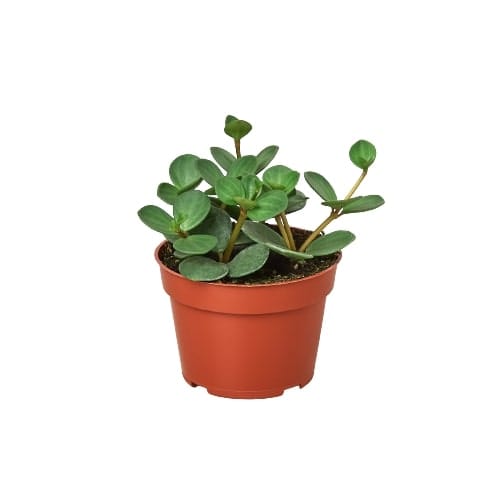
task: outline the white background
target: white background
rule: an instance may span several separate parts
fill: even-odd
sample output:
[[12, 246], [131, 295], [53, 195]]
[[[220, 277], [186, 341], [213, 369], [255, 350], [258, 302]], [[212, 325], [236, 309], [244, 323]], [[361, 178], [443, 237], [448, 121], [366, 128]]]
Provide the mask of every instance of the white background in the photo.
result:
[[[498, 312], [498, 212], [499, 128], [498, 21], [493, 1], [346, 2], [112, 1], [6, 1], [0, 6], [0, 207], [1, 211], [0, 496], [3, 500], [31, 499], [327, 499], [500, 499], [500, 350]], [[207, 157], [209, 146], [231, 147], [221, 127], [227, 113], [249, 120], [255, 129], [242, 144], [243, 153], [253, 153], [270, 144], [280, 145], [279, 161], [297, 170], [318, 170], [330, 179], [339, 193], [347, 191], [360, 171], [348, 162], [347, 150], [360, 137], [376, 143], [379, 155], [359, 193], [384, 195], [387, 205], [374, 212], [342, 218], [337, 227], [355, 231], [358, 240], [346, 249], [328, 305], [314, 380], [305, 390], [291, 389], [278, 399], [245, 401], [216, 398], [182, 381], [168, 299], [162, 290], [152, 252], [161, 238], [141, 224], [135, 212], [143, 205], [155, 202], [156, 185], [167, 178], [168, 165], [175, 156], [188, 152]], [[291, 218], [294, 224], [310, 227], [326, 215], [313, 198], [304, 213]]]

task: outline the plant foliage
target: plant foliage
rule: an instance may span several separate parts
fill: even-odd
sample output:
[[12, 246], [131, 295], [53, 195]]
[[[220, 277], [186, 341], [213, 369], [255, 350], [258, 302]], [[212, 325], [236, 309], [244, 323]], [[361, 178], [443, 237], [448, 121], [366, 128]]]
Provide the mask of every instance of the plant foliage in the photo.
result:
[[[179, 272], [189, 279], [196, 281], [215, 281], [227, 276], [238, 278], [254, 273], [265, 265], [271, 252], [277, 253], [297, 262], [339, 252], [355, 239], [354, 234], [343, 229], [324, 234], [326, 227], [335, 220], [347, 214], [369, 211], [381, 206], [385, 202], [380, 195], [353, 196], [377, 156], [375, 146], [366, 140], [359, 140], [350, 147], [349, 156], [352, 163], [364, 171], [345, 197], [339, 200], [331, 183], [322, 174], [312, 171], [304, 172], [305, 181], [320, 199], [320, 203], [329, 209], [329, 215], [313, 229], [299, 247], [287, 221], [287, 214], [303, 209], [309, 198], [296, 187], [300, 179], [300, 173], [284, 165], [271, 165], [278, 152], [278, 145], [265, 146], [257, 155], [241, 155], [241, 141], [252, 129], [252, 124], [228, 114], [223, 131], [234, 141], [235, 154], [220, 147], [210, 147], [213, 160], [190, 154], [183, 154], [174, 159], [169, 168], [169, 180], [158, 185], [157, 196], [171, 208], [168, 212], [155, 205], [143, 206], [137, 214], [144, 224], [163, 235], [173, 246], [175, 256], [180, 259]], [[276, 223], [277, 230], [270, 228], [269, 223]], [[207, 186], [197, 189], [203, 181]]]

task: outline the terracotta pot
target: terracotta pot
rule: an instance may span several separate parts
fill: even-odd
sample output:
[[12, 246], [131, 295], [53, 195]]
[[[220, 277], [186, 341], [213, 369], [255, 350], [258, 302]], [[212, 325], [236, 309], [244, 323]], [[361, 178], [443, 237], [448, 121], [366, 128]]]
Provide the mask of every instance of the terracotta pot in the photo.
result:
[[235, 398], [265, 398], [281, 395], [285, 389], [297, 386], [303, 387], [312, 379], [320, 336], [326, 296], [332, 290], [338, 261], [329, 268], [315, 275], [298, 280], [266, 285], [240, 285], [191, 281], [166, 267], [159, 259], [159, 251], [165, 243], [161, 243], [154, 253], [160, 268], [164, 290], [170, 295], [183, 375], [191, 386], [203, 386], [213, 395]]

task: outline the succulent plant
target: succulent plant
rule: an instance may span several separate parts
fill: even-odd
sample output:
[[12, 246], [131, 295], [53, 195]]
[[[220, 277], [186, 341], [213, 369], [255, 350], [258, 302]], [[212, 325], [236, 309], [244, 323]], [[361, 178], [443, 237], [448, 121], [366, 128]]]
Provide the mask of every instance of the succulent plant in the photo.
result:
[[[187, 278], [197, 281], [216, 281], [226, 276], [238, 278], [252, 274], [264, 266], [272, 251], [299, 262], [321, 256], [335, 254], [355, 240], [354, 233], [341, 229], [324, 235], [325, 227], [343, 215], [374, 210], [385, 202], [380, 195], [353, 196], [376, 158], [375, 146], [366, 140], [359, 140], [350, 147], [349, 156], [353, 164], [363, 171], [351, 189], [342, 199], [338, 199], [335, 190], [327, 179], [317, 172], [309, 171], [304, 173], [305, 180], [331, 212], [298, 246], [286, 215], [303, 209], [307, 201], [305, 194], [297, 188], [301, 173], [286, 166], [277, 164], [270, 166], [278, 152], [278, 146], [268, 146], [256, 155], [241, 155], [241, 141], [252, 129], [251, 123], [227, 115], [224, 130], [234, 141], [235, 155], [219, 147], [212, 147], [210, 151], [214, 161], [189, 154], [182, 155], [174, 159], [169, 168], [170, 182], [161, 183], [157, 190], [158, 197], [171, 207], [170, 213], [155, 205], [144, 206], [137, 213], [144, 224], [163, 235], [172, 244], [175, 256], [180, 260], [179, 272]], [[268, 222], [276, 223], [277, 231], [268, 226]], [[203, 190], [198, 189], [203, 182], [207, 184]]]

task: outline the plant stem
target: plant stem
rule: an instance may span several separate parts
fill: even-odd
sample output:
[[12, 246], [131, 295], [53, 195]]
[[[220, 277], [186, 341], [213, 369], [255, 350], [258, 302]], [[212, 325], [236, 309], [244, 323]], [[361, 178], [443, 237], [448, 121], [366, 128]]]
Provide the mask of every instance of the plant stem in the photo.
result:
[[361, 183], [367, 174], [368, 170], [369, 169], [365, 169], [360, 176], [356, 182], [348, 193], [344, 198], [345, 199], [350, 199]]
[[288, 236], [288, 238], [290, 245], [291, 250], [296, 250], [296, 247], [292, 232], [287, 219], [285, 212], [284, 211], [281, 215], [281, 216], [285, 230]]
[[299, 252], [304, 252], [307, 248], [320, 234], [328, 225], [340, 215], [340, 212], [332, 210], [330, 215], [314, 230], [299, 248]]
[[247, 215], [244, 209], [240, 208], [240, 212], [239, 217], [234, 227], [229, 240], [226, 248], [223, 254], [222, 262], [227, 263], [230, 259], [234, 246], [239, 234], [244, 222], [245, 222]]
[[241, 158], [240, 141], [240, 139], [235, 139], [235, 144], [236, 154], [237, 158]]
[[[299, 249], [299, 252], [304, 252], [307, 248], [320, 234], [330, 223], [341, 215], [341, 209], [336, 210], [334, 208], [331, 212], [330, 216], [325, 219], [310, 235], [304, 242]], [[362, 173], [358, 179], [344, 198], [344, 200], [350, 199], [366, 176], [369, 169], [364, 169]]]
[[281, 217], [281, 213], [275, 217], [275, 219], [276, 223], [283, 238], [287, 247], [291, 250], [291, 244], [289, 240], [289, 238], [284, 226], [283, 221]]

